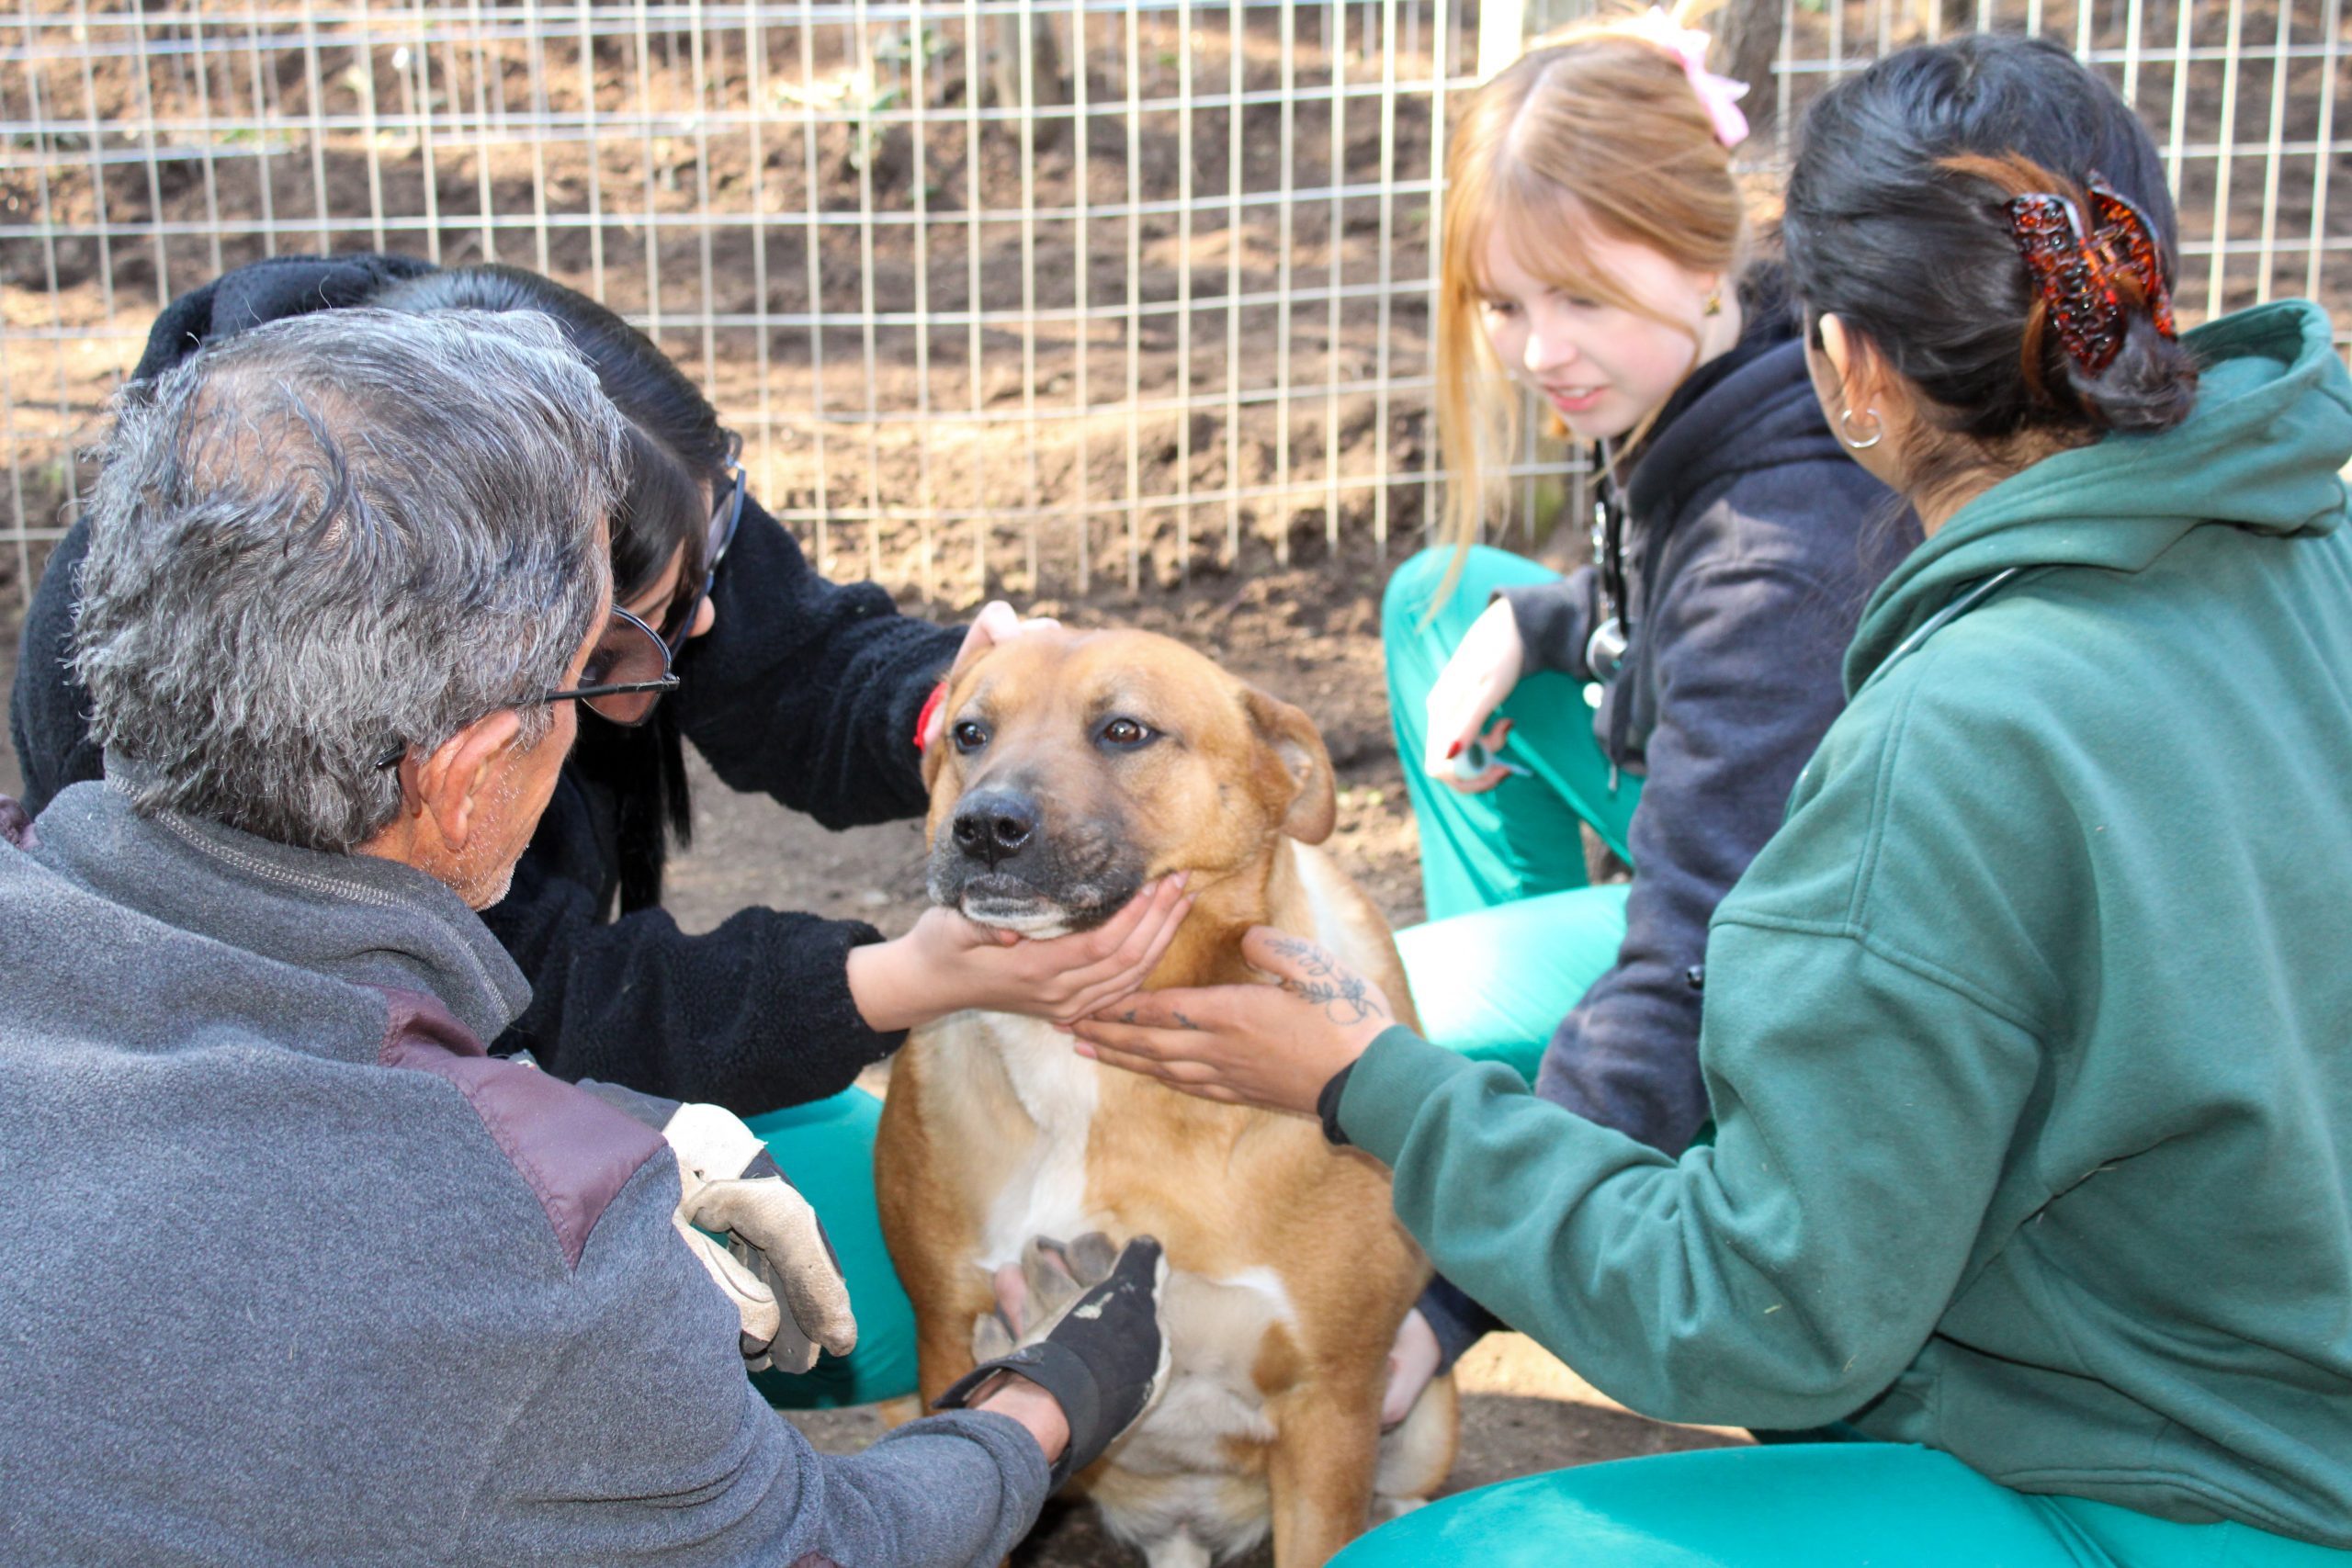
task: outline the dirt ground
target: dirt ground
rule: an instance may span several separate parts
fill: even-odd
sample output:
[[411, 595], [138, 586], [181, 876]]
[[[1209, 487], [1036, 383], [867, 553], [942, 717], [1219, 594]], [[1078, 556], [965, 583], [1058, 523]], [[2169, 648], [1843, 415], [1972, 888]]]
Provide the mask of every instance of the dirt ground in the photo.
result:
[[[1129, 598], [1122, 593], [1049, 607], [1076, 624], [1135, 624], [1177, 636], [1315, 716], [1326, 737], [1340, 779], [1340, 822], [1329, 847], [1397, 925], [1420, 917], [1417, 836], [1390, 736], [1376, 631], [1380, 568], [1369, 559], [1318, 570], [1303, 570]], [[706, 929], [752, 900], [868, 919], [890, 933], [904, 929], [922, 908], [921, 830], [912, 822], [831, 833], [764, 799], [734, 795], [704, 777], [696, 781], [696, 843], [673, 869], [668, 904], [691, 929]], [[1659, 1424], [1624, 1411], [1522, 1336], [1494, 1336], [1463, 1362], [1463, 1441], [1448, 1490], [1461, 1490], [1559, 1466], [1747, 1440], [1744, 1434]], [[1108, 1538], [1087, 1506], [1055, 1506], [1014, 1561], [1025, 1568], [1110, 1568], [1141, 1561]], [[794, 1416], [819, 1448], [851, 1452], [885, 1429], [876, 1409]], [[1244, 1562], [1252, 1568], [1272, 1562], [1263, 1549]]]
[[[1076, 624], [1126, 623], [1167, 632], [1218, 656], [1229, 667], [1310, 712], [1323, 728], [1340, 775], [1341, 811], [1330, 848], [1397, 924], [1420, 918], [1416, 836], [1388, 728], [1376, 633], [1380, 565], [1369, 559], [1230, 581], [1196, 581], [1180, 592], [1113, 594], [1048, 606]], [[909, 822], [831, 833], [765, 798], [732, 794], [695, 765], [695, 843], [673, 864], [668, 904], [688, 930], [709, 930], [742, 906], [757, 903], [865, 919], [895, 935], [922, 909], [920, 826]], [[1463, 1439], [1449, 1490], [1459, 1490], [1564, 1465], [1746, 1440], [1743, 1434], [1658, 1424], [1624, 1411], [1521, 1336], [1494, 1336], [1463, 1362]], [[1024, 1568], [1123, 1568], [1140, 1560], [1106, 1537], [1089, 1507], [1055, 1506], [1014, 1560]], [[885, 1429], [874, 1407], [792, 1416], [821, 1450], [854, 1452]], [[0, 615], [0, 690], [13, 680], [18, 610], [11, 604]], [[0, 757], [0, 793], [14, 793], [19, 783], [13, 753]], [[1245, 1562], [1252, 1568], [1272, 1562], [1263, 1550]]]
[[[1329, 541], [1415, 537], [1435, 492], [1396, 477], [1427, 472], [1434, 447], [1420, 378], [1430, 371], [1429, 178], [1436, 124], [1425, 95], [1332, 112], [1328, 88], [1437, 70], [1438, 29], [1369, 34], [1347, 6], [1229, 21], [1204, 7], [1188, 33], [1156, 14], [1125, 39], [1106, 12], [1040, 52], [1032, 127], [965, 117], [1007, 104], [995, 35], [975, 39], [947, 11], [914, 32], [797, 24], [531, 40], [458, 27], [440, 47], [406, 47], [405, 21], [296, 48], [292, 8], [246, 35], [172, 21], [146, 69], [61, 45], [0, 83], [0, 118], [47, 126], [0, 176], [0, 310], [10, 333], [10, 468], [0, 513], [38, 530], [63, 521], [71, 451], [100, 432], [104, 400], [161, 301], [268, 248], [252, 220], [275, 213], [279, 250], [391, 248], [461, 265], [492, 257], [537, 268], [642, 318], [744, 435], [755, 489], [773, 512], [810, 523], [820, 566], [968, 603], [988, 586], [1035, 595], [1315, 561]], [[2199, 257], [2178, 288], [2186, 320], [2309, 286], [2309, 245], [2352, 234], [2352, 204], [2338, 200], [2313, 234], [2316, 152], [2256, 157], [2267, 140], [2309, 145], [2325, 103], [2323, 62], [2304, 46], [2276, 73], [2231, 66], [2223, 46], [2275, 34], [2280, 0], [2254, 0], [2172, 21], [2152, 7], [2132, 86], [2165, 146], [2234, 142], [2235, 159], [2184, 154], [2177, 179], [2183, 240], [2233, 245], [2224, 276]], [[605, 116], [612, 131], [582, 141], [361, 131], [367, 113], [470, 105], [503, 126], [511, 110]], [[1926, 13], [1906, 6], [1893, 34], [1866, 0], [1801, 6], [1790, 19], [1792, 60], [1862, 49], [1907, 41]], [[1943, 25], [2033, 24], [2110, 52], [2128, 40], [2122, 9], [2097, 6], [2087, 33], [2069, 0], [1972, 6], [1951, 0]], [[65, 118], [85, 110], [156, 161], [99, 147]], [[1170, 96], [1238, 87], [1244, 106], [1179, 113]], [[2329, 250], [2317, 291], [2338, 309], [2352, 294], [2342, 255]], [[141, 120], [230, 129], [137, 141]], [[1781, 35], [1780, 6], [1744, 0], [1732, 8]], [[1758, 142], [1758, 218], [1772, 172]], [[1792, 78], [1800, 106], [1820, 77]]]

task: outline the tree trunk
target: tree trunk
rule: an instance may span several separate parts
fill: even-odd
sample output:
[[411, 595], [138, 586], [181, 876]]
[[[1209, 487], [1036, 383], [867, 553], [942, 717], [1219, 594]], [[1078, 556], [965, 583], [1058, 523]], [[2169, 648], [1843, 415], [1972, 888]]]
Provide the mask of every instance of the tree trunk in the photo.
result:
[[1760, 153], [1773, 133], [1779, 90], [1773, 69], [1781, 44], [1783, 6], [1795, 0], [1732, 0], [1700, 21], [1715, 35], [1709, 60], [1712, 70], [1749, 85], [1751, 90], [1740, 103], [1755, 141], [1749, 155]]

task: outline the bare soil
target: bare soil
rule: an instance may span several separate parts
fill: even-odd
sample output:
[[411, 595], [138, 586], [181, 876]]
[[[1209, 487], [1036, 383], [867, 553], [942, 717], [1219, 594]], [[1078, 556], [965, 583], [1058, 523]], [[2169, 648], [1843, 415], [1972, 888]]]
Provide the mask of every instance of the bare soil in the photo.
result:
[[[87, 71], [66, 41], [0, 85], [0, 118], [40, 125], [1, 182], [0, 302], [11, 342], [10, 468], [0, 513], [34, 530], [57, 526], [69, 504], [72, 450], [100, 434], [104, 400], [163, 300], [264, 252], [392, 248], [458, 264], [493, 258], [539, 268], [643, 320], [746, 436], [755, 488], [774, 511], [805, 524], [824, 570], [908, 584], [933, 604], [1173, 584], [1189, 575], [1313, 563], [1351, 540], [1418, 538], [1431, 506], [1432, 454], [1425, 394], [1405, 385], [1430, 371], [1429, 179], [1435, 129], [1428, 96], [1349, 97], [1335, 114], [1329, 91], [1459, 68], [1467, 13], [1443, 39], [1408, 15], [1397, 36], [1364, 32], [1363, 8], [1250, 14], [1239, 28], [1211, 6], [1182, 34], [1169, 16], [1091, 16], [1039, 53], [1030, 127], [1008, 119], [1002, 39], [946, 12], [915, 33], [781, 21], [755, 28], [527, 38], [447, 24], [440, 40], [410, 48], [400, 18], [362, 38], [295, 27], [301, 12], [263, 5], [250, 37], [190, 21], [150, 28], [147, 64], [103, 51]], [[2139, 40], [2152, 55], [2187, 42], [2193, 58], [2109, 66], [2178, 163], [2181, 238], [2238, 245], [2225, 270], [2193, 257], [2177, 291], [2186, 320], [2310, 287], [2339, 309], [2352, 297], [2352, 259], [2337, 249], [2314, 269], [2309, 246], [2352, 236], [2352, 201], [2312, 219], [2324, 77], [2304, 16], [2285, 65], [2219, 57], [2276, 38], [2282, 0], [2224, 7], [2148, 6]], [[1809, 62], [1912, 42], [1926, 15], [1847, 0], [1796, 9], [1791, 55]], [[2074, 6], [1951, 3], [1944, 26], [2023, 23], [2107, 52], [2129, 43], [2122, 7]], [[401, 116], [486, 114], [500, 134], [420, 133]], [[526, 134], [533, 114], [559, 127], [592, 107], [614, 130]], [[1780, 38], [1778, 4], [1741, 0], [1733, 15], [1754, 13]], [[1171, 107], [1240, 86], [1240, 108]], [[1757, 195], [1769, 207], [1770, 151], [1758, 137]], [[91, 46], [113, 51], [129, 34], [97, 20]], [[1792, 76], [1798, 108], [1827, 77]], [[2333, 186], [2352, 189], [2352, 160], [2335, 156]], [[1761, 118], [1779, 85], [1764, 78], [1750, 101]], [[140, 132], [144, 119], [220, 131]]]
[[[1129, 596], [1114, 592], [1049, 606], [1075, 624], [1130, 623], [1166, 632], [1217, 656], [1231, 669], [1315, 715], [1332, 751], [1340, 784], [1340, 825], [1329, 847], [1398, 925], [1420, 918], [1417, 838], [1390, 738], [1376, 633], [1380, 565], [1370, 558]], [[921, 827], [910, 821], [831, 833], [765, 797], [734, 794], [695, 761], [695, 842], [673, 863], [667, 903], [688, 931], [707, 930], [751, 903], [865, 919], [895, 935], [922, 910]], [[1745, 1440], [1745, 1435], [1653, 1422], [1622, 1409], [1521, 1336], [1494, 1336], [1463, 1362], [1463, 1441], [1448, 1490], [1457, 1490], [1570, 1464]], [[1120, 1568], [1141, 1560], [1106, 1537], [1090, 1507], [1054, 1505], [1014, 1561], [1025, 1568]], [[888, 1428], [883, 1411], [872, 1406], [791, 1416], [820, 1450], [854, 1452]], [[0, 690], [13, 679], [17, 643], [15, 610], [0, 611]], [[13, 754], [0, 756], [0, 795], [20, 787]], [[1252, 1568], [1272, 1563], [1263, 1550], [1245, 1562]]]
[[[1075, 624], [1126, 623], [1165, 632], [1215, 655], [1230, 669], [1306, 709], [1321, 726], [1340, 775], [1340, 821], [1329, 848], [1399, 926], [1421, 917], [1417, 838], [1390, 733], [1376, 630], [1380, 570], [1369, 559], [1346, 568], [1306, 569], [1133, 597], [1115, 593], [1049, 607]], [[707, 929], [750, 901], [869, 919], [889, 933], [903, 930], [923, 908], [921, 827], [909, 822], [831, 833], [763, 798], [734, 795], [703, 775], [696, 780], [696, 843], [674, 864], [668, 904], [689, 929]], [[1449, 1492], [1566, 1465], [1746, 1440], [1744, 1434], [1657, 1423], [1623, 1410], [1522, 1336], [1494, 1336], [1465, 1359], [1460, 1371], [1464, 1398], [1462, 1444]], [[1108, 1537], [1089, 1506], [1054, 1505], [1014, 1562], [1027, 1568], [1106, 1568], [1141, 1561]], [[863, 1448], [888, 1427], [877, 1406], [791, 1416], [821, 1450], [844, 1452]], [[1244, 1562], [1264, 1568], [1272, 1559], [1263, 1548]]]

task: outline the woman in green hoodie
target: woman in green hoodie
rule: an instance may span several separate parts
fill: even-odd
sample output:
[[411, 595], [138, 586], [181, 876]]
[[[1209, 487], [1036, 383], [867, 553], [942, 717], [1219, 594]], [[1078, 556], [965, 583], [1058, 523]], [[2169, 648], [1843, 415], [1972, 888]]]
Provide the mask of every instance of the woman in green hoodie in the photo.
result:
[[1785, 822], [1712, 920], [1700, 1052], [1718, 1139], [1675, 1160], [1529, 1094], [1516, 1077], [1387, 1027], [1382, 998], [1311, 946], [1261, 929], [1248, 950], [1281, 985], [1147, 996], [1080, 1027], [1083, 1049], [1204, 1095], [1305, 1111], [1394, 1168], [1396, 1210], [1444, 1274], [1631, 1407], [1660, 1417], [1864, 1438], [1636, 1460], [1510, 1483], [1420, 1511], [1350, 1552], [1348, 1562], [1446, 1561], [1810, 1564], [2352, 1564], [2352, 541], [2341, 470], [2352, 454], [2352, 387], [2317, 306], [2282, 301], [2171, 335], [2171, 203], [2145, 130], [2108, 85], [2050, 44], [1975, 37], [1895, 54], [1825, 95], [1811, 113], [1788, 197], [1785, 242], [1824, 407], [1861, 460], [1913, 502], [1929, 536], [1873, 595], [1845, 662], [1849, 703], [1796, 785]]

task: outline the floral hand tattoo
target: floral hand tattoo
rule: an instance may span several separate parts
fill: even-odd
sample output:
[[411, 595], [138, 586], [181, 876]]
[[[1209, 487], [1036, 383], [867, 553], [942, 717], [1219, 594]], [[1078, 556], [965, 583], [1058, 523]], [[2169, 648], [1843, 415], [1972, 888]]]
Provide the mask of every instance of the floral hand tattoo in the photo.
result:
[[1306, 979], [1283, 978], [1279, 986], [1322, 1009], [1330, 1021], [1346, 1026], [1390, 1015], [1364, 979], [1344, 967], [1330, 954], [1316, 943], [1283, 934], [1272, 940], [1273, 950], [1306, 972]]

